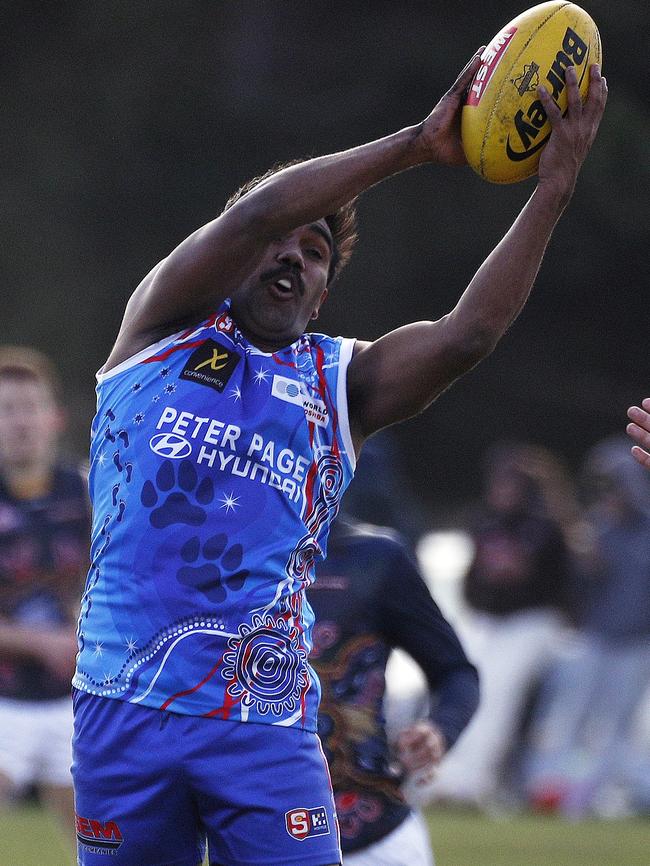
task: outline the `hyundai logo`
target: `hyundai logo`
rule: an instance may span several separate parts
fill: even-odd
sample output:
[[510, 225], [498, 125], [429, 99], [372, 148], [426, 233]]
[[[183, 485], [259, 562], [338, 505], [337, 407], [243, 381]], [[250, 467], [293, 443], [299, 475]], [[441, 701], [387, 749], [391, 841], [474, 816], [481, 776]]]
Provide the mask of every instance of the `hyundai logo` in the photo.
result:
[[192, 447], [188, 440], [181, 436], [173, 433], [161, 433], [152, 437], [149, 444], [151, 449], [157, 454], [163, 457], [173, 459], [181, 459], [190, 455], [192, 451]]

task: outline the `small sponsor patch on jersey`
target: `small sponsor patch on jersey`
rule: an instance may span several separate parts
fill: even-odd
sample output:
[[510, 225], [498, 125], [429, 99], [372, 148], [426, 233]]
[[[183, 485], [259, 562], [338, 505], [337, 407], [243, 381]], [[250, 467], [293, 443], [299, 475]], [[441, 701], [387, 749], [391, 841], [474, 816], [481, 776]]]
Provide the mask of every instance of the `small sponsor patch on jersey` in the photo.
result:
[[212, 339], [208, 339], [192, 353], [181, 373], [180, 378], [213, 388], [219, 392], [223, 391], [240, 359], [239, 355], [231, 351], [226, 347]]
[[235, 329], [234, 323], [231, 317], [228, 314], [224, 313], [216, 319], [216, 329], [221, 332], [228, 334], [232, 333]]
[[320, 806], [312, 809], [298, 808], [285, 813], [285, 821], [288, 834], [293, 838], [299, 841], [303, 841], [305, 839], [329, 834], [330, 830], [327, 812], [325, 806]]
[[308, 421], [322, 427], [327, 427], [329, 423], [329, 416], [327, 408], [324, 402], [318, 398], [310, 396], [306, 391], [306, 387], [300, 382], [275, 374], [273, 379], [271, 395], [282, 400], [302, 407]]
[[116, 820], [101, 821], [76, 815], [75, 820], [77, 839], [81, 844], [95, 853], [108, 854], [115, 852], [121, 845], [124, 839]]

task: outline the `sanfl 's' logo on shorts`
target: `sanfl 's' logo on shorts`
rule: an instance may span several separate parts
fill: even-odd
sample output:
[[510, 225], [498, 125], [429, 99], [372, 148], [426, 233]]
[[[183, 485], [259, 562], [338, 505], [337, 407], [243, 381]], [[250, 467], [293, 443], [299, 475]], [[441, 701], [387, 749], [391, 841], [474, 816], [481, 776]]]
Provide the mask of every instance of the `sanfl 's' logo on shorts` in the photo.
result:
[[330, 834], [328, 817], [326, 809], [323, 805], [315, 808], [309, 809], [301, 808], [292, 810], [285, 813], [285, 823], [288, 834], [293, 838], [299, 841], [303, 841], [305, 839]]

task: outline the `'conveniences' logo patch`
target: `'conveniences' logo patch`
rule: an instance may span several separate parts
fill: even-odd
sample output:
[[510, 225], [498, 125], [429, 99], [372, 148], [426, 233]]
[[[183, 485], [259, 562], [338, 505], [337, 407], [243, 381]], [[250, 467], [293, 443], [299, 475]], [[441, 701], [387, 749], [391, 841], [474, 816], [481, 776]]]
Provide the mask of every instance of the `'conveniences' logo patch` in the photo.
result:
[[192, 353], [181, 373], [180, 378], [213, 388], [219, 392], [223, 391], [240, 359], [238, 355], [216, 341], [208, 339]]

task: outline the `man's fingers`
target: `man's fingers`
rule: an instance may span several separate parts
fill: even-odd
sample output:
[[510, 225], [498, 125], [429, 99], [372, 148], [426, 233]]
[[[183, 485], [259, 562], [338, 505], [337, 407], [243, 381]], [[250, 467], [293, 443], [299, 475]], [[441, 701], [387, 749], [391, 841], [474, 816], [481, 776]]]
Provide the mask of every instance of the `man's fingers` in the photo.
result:
[[416, 769], [436, 763], [441, 759], [442, 752], [434, 736], [429, 737], [419, 737], [415, 740], [411, 740], [408, 744], [400, 744], [399, 752], [399, 756], [404, 766], [411, 770]]
[[636, 407], [632, 407], [628, 412], [628, 416], [633, 422], [627, 425], [626, 430], [627, 434], [636, 442], [645, 448], [650, 449], [650, 422], [646, 413]]
[[[588, 137], [590, 145], [594, 139], [603, 114], [607, 97], [607, 87], [606, 80], [600, 76], [600, 68], [597, 64], [593, 64], [590, 69], [590, 81], [587, 99], [584, 106], [581, 99], [575, 67], [571, 66], [567, 67], [565, 74], [568, 101], [567, 118], [571, 120], [583, 118], [586, 123], [586, 128], [591, 127]], [[540, 85], [536, 90], [552, 127], [556, 128], [563, 120], [562, 113], [558, 106], [544, 86]]]
[[650, 399], [646, 398], [642, 404], [644, 408], [633, 406], [628, 409], [627, 414], [628, 418], [635, 423], [636, 426], [650, 432]]
[[421, 768], [418, 772], [415, 781], [416, 786], [421, 786], [430, 784], [434, 780], [436, 772], [434, 766], [429, 768]]
[[435, 739], [433, 731], [428, 727], [420, 726], [416, 726], [403, 730], [398, 737], [398, 746], [406, 748], [414, 748]]
[[635, 405], [630, 407], [627, 411], [627, 416], [632, 420], [638, 423], [647, 423], [650, 419], [650, 413], [646, 404], [650, 404], [650, 398], [645, 398], [642, 402], [642, 408]]
[[422, 732], [416, 731], [408, 731], [399, 737], [397, 745], [399, 750], [404, 753], [410, 753], [419, 747], [422, 743], [426, 741]]
[[582, 111], [582, 103], [579, 90], [576, 71], [574, 66], [570, 66], [566, 68], [565, 76], [565, 80], [567, 88], [568, 112], [569, 117], [579, 116]]
[[631, 452], [636, 461], [646, 468], [650, 470], [650, 453], [647, 452], [640, 447], [636, 445], [632, 447]]
[[626, 430], [627, 434], [638, 443], [646, 448], [650, 448], [650, 433], [645, 429], [635, 423], [631, 423], [627, 425]]
[[424, 767], [428, 767], [436, 762], [436, 756], [429, 750], [419, 750], [415, 752], [411, 752], [406, 756], [402, 756], [402, 765], [409, 771], [419, 770]]
[[604, 111], [608, 92], [606, 79], [601, 76], [600, 72], [600, 68], [597, 64], [593, 64], [590, 69], [590, 75], [589, 90], [585, 107], [585, 114], [591, 122], [595, 124], [596, 130]]
[[602, 78], [600, 64], [592, 64], [589, 71], [589, 94], [593, 92], [596, 94], [601, 83], [606, 79]]
[[552, 127], [556, 127], [562, 120], [562, 114], [559, 108], [546, 89], [542, 84], [537, 89], [538, 94]]
[[450, 94], [458, 95], [464, 93], [470, 83], [480, 64], [480, 59], [481, 55], [485, 49], [485, 46], [481, 46], [472, 56], [462, 70], [449, 91]]
[[631, 452], [635, 460], [648, 469], [650, 469], [650, 398], [645, 398], [642, 402], [642, 408], [637, 406], [633, 406], [628, 409], [627, 414], [631, 421], [626, 428], [627, 433], [637, 444], [632, 447]]

